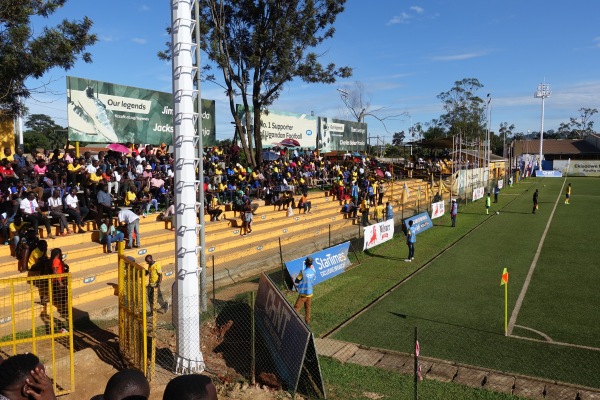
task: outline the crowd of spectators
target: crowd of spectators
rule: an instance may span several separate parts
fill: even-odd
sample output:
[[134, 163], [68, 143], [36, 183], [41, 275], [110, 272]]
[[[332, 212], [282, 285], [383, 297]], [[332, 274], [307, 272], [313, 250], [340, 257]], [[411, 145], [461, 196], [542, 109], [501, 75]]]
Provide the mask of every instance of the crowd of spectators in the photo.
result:
[[[53, 383], [46, 373], [46, 368], [35, 354], [31, 353], [13, 355], [5, 360], [0, 356], [0, 400], [19, 400], [23, 399], [56, 400]], [[115, 373], [108, 381], [103, 393], [92, 397], [92, 400], [148, 400], [152, 391], [148, 381], [142, 372], [134, 369], [125, 369]], [[209, 376], [197, 374], [176, 376], [166, 386], [163, 392], [162, 400], [216, 400], [218, 397], [216, 388]]]
[[[123, 213], [124, 208], [139, 217], [161, 210], [172, 222], [173, 214], [168, 211], [173, 202], [174, 159], [166, 144], [141, 146], [128, 143], [130, 155], [108, 150], [93, 154], [87, 151], [77, 158], [75, 150], [33, 151], [25, 156], [20, 148], [13, 155], [10, 148], [4, 149], [0, 164], [0, 236], [1, 243], [16, 245], [27, 227], [37, 233], [40, 227], [46, 228], [47, 238], [55, 238], [52, 225], [57, 225], [56, 234], [63, 236], [88, 231], [86, 220], [93, 220], [109, 253], [111, 242], [124, 240], [110, 223], [117, 214], [121, 223], [127, 226], [123, 231], [130, 247], [139, 246], [139, 226], [134, 223], [136, 218], [129, 213]], [[347, 199], [357, 208], [365, 198], [372, 205], [380, 204], [392, 174], [386, 168], [378, 169], [377, 161], [362, 157], [351, 157], [334, 160], [322, 156], [315, 149], [273, 149], [266, 153], [265, 162], [254, 168], [241, 159], [239, 146], [207, 147], [204, 152], [204, 188], [206, 195], [204, 214], [208, 214], [213, 222], [224, 218], [225, 207], [239, 213], [242, 220], [242, 235], [251, 233], [252, 216], [259, 205], [252, 200], [263, 199], [265, 203], [284, 210], [298, 205], [298, 211], [311, 212], [311, 203], [307, 198], [309, 188], [324, 187], [338, 199], [341, 206]]]

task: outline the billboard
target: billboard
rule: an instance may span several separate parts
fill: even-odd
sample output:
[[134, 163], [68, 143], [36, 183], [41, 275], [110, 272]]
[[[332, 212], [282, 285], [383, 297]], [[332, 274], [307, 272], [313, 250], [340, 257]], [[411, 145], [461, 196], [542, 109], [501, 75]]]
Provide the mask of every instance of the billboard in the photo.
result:
[[[345, 242], [335, 246], [331, 247], [321, 251], [308, 255], [314, 259], [314, 266], [317, 273], [314, 285], [318, 284], [344, 272], [347, 267], [351, 265], [348, 254], [350, 242]], [[303, 269], [306, 257], [302, 257], [285, 263], [286, 268], [293, 281]]]
[[[262, 272], [259, 282], [258, 290], [254, 308], [256, 328], [271, 356], [276, 370], [276, 375], [283, 384], [284, 388], [294, 393], [299, 386], [306, 387], [306, 383], [301, 381], [301, 375], [309, 383], [316, 397], [326, 397], [318, 358], [312, 333], [292, 307], [286, 300], [284, 296], [268, 276]], [[308, 392], [304, 388], [303, 392]]]
[[[317, 118], [306, 114], [298, 114], [269, 110], [268, 113], [261, 112], [261, 128], [262, 144], [264, 148], [272, 147], [277, 145], [285, 139], [291, 139], [297, 142], [298, 147], [314, 149], [316, 146], [316, 138]], [[243, 106], [238, 104], [237, 109], [238, 114], [245, 125], [246, 117]], [[249, 106], [250, 125], [252, 126], [253, 122], [253, 107]]]
[[431, 205], [432, 206], [431, 219], [434, 219], [442, 216], [445, 212], [445, 205], [443, 201], [439, 201], [441, 202], [436, 202]]
[[412, 220], [416, 230], [417, 234], [430, 228], [433, 226], [432, 220], [427, 212], [424, 212], [405, 219], [403, 220], [404, 226], [405, 231], [408, 231], [409, 226], [409, 222]]
[[333, 151], [345, 151], [349, 152], [354, 151], [366, 151], [367, 139], [367, 124], [363, 123], [333, 119], [334, 118], [319, 117], [319, 131], [317, 137], [317, 146], [322, 153]]
[[371, 225], [367, 227], [363, 228], [363, 250], [369, 249], [385, 242], [392, 239], [394, 234], [394, 219], [388, 220]]
[[572, 160], [554, 160], [553, 165], [553, 169], [563, 172], [564, 176], [600, 176], [600, 160]]
[[[169, 93], [67, 76], [68, 140], [95, 143], [140, 143], [158, 145], [162, 143], [173, 145], [173, 95]], [[208, 146], [216, 144], [215, 101], [202, 99], [202, 123], [203, 145]]]

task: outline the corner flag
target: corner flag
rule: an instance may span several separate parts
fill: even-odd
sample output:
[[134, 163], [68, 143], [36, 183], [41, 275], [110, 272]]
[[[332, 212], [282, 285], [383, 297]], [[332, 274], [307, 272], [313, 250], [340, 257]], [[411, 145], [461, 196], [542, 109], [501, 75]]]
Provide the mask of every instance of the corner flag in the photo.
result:
[[501, 281], [501, 286], [504, 285], [504, 326], [505, 336], [508, 336], [508, 272], [506, 267], [505, 267], [502, 274]]
[[507, 268], [504, 268], [501, 278], [501, 285], [505, 285], [508, 284], [508, 273]]

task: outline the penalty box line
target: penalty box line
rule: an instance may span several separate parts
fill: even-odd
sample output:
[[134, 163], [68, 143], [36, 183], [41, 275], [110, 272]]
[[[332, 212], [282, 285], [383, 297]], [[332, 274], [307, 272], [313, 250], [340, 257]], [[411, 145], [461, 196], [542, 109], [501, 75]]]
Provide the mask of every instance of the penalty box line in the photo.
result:
[[567, 179], [565, 179], [560, 190], [542, 236], [539, 243], [538, 247], [522, 288], [510, 318], [508, 326], [508, 336], [511, 336], [516, 323], [517, 318], [532, 277], [534, 271], [536, 267], [548, 231], [552, 221], [556, 209], [562, 196], [563, 190]]

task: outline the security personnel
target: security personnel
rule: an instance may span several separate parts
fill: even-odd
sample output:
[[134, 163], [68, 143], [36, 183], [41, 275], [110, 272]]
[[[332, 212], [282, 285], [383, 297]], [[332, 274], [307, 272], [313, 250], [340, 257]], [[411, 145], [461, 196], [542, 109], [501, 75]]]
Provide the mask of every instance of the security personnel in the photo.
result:
[[316, 272], [313, 266], [313, 258], [307, 257], [304, 262], [304, 269], [299, 273], [294, 282], [299, 294], [294, 307], [297, 313], [304, 303], [305, 310], [305, 320], [308, 325], [310, 323], [311, 307], [313, 292], [313, 285], [316, 280]]

